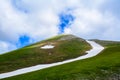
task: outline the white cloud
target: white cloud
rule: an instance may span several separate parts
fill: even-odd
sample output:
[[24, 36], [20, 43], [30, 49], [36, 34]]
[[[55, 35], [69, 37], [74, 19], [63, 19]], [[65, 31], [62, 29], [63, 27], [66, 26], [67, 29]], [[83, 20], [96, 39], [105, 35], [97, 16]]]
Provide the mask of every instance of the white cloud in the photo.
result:
[[[100, 9], [100, 7], [108, 1], [110, 0], [92, 0], [94, 1], [88, 0], [19, 0], [22, 2], [16, 2], [18, 3], [14, 5], [12, 2], [13, 1], [19, 1], [17, 0], [1, 0], [0, 3], [0, 40], [3, 41], [8, 45], [12, 45], [17, 43], [20, 36], [25, 34], [36, 41], [38, 41], [42, 39], [44, 39], [51, 36], [57, 35], [58, 31], [59, 33], [58, 26], [60, 22], [59, 17], [58, 15], [63, 12], [63, 13], [67, 13], [66, 10], [69, 9], [71, 14], [75, 17], [75, 21], [71, 23], [74, 23], [69, 27], [65, 28], [65, 33], [71, 33], [79, 36], [85, 38], [92, 38], [109, 39], [113, 39], [118, 40], [120, 36], [118, 35], [119, 33], [120, 28], [119, 27], [120, 24], [119, 23], [120, 20], [111, 13], [106, 10], [107, 11], [103, 12]], [[6, 47], [2, 47], [3, 51], [8, 50]], [[2, 41], [0, 45], [4, 46]], [[27, 12], [24, 11], [27, 10]], [[12, 44], [9, 43], [11, 42]], [[112, 38], [111, 36], [112, 34]]]
[[72, 32], [70, 28], [65, 28], [64, 33], [67, 34], [71, 34]]
[[0, 41], [0, 53], [3, 53], [16, 49], [16, 46], [10, 43], [2, 41]]
[[[18, 41], [19, 36], [23, 34], [28, 34], [29, 36], [34, 38], [34, 37], [40, 40], [41, 36], [45, 38], [53, 35], [56, 35], [58, 32], [57, 26], [56, 26], [59, 22], [57, 14], [56, 14], [51, 10], [45, 9], [47, 10], [41, 10], [37, 9], [38, 12], [34, 12], [34, 9], [32, 13], [28, 14], [24, 14], [16, 10], [12, 4], [11, 4], [10, 0], [1, 0], [0, 5], [1, 6], [0, 9], [1, 10], [0, 13], [0, 27], [1, 35], [0, 39], [2, 40], [9, 41], [7, 40], [15, 42]], [[48, 33], [49, 31], [49, 35]]]
[[119, 36], [120, 38], [119, 34], [118, 36], [119, 32], [118, 30], [120, 29], [119, 25], [120, 27], [120, 20], [111, 13], [106, 10], [105, 12], [100, 11], [98, 8], [99, 7], [94, 7], [90, 9], [86, 7], [82, 8], [78, 8], [73, 11], [73, 13], [76, 18], [74, 22], [70, 27], [71, 31], [72, 31], [71, 33], [79, 36], [85, 38], [94, 38], [103, 39], [116, 40], [120, 40], [120, 39]]
[[[38, 9], [34, 10], [33, 11], [32, 7], [36, 7], [34, 5], [32, 6], [31, 7], [31, 13], [26, 14], [16, 9], [13, 5], [10, 0], [1, 0], [0, 3], [0, 40], [7, 42], [12, 42], [14, 44], [18, 43], [19, 39], [20, 36], [25, 34], [26, 35], [35, 40], [36, 41], [40, 41], [38, 40], [44, 39], [51, 36], [57, 35], [58, 31], [58, 27], [57, 27], [59, 23], [59, 20], [57, 14], [51, 9], [48, 10], [47, 8], [50, 8], [48, 7], [45, 9], [46, 6], [44, 5], [43, 9], [36, 8]], [[4, 47], [1, 49], [5, 48], [6, 50], [7, 51], [8, 49]], [[5, 50], [2, 50], [2, 52], [5, 51]], [[3, 46], [2, 43], [1, 45]]]

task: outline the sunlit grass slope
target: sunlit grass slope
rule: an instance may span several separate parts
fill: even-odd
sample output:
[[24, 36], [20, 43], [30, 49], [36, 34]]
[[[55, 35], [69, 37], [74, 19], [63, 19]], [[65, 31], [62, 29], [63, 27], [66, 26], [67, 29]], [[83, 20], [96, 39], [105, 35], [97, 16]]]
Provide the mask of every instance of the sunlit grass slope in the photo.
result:
[[[85, 51], [89, 50], [91, 47], [85, 40], [72, 35], [59, 35], [54, 37], [53, 37], [46, 40], [44, 40], [40, 42], [27, 46], [18, 50], [13, 51], [2, 55], [0, 55], [0, 73], [2, 73], [12, 71], [18, 69], [27, 67], [32, 66], [39, 64], [44, 64], [56, 62], [62, 61], [73, 58], [86, 54]], [[44, 45], [51, 45], [56, 46], [52, 49], [41, 49], [42, 46], [46, 46]]]
[[[108, 41], [102, 41], [98, 40], [101, 42], [97, 42], [106, 47], [104, 51], [101, 52], [101, 53], [94, 57], [83, 60], [81, 60], [66, 64], [62, 65], [49, 68], [33, 72], [17, 76], [5, 79], [2, 80], [120, 80], [120, 44], [118, 42], [111, 43], [113, 44], [106, 42]], [[117, 43], [117, 46], [116, 44]]]

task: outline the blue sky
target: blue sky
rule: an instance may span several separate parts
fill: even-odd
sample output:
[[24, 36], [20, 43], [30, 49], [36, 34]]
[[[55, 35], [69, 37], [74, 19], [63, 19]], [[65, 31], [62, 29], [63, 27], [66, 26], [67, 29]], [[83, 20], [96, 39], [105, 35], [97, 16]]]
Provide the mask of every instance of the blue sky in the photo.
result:
[[31, 44], [33, 42], [30, 42], [30, 37], [26, 35], [21, 35], [23, 36], [20, 36], [18, 40], [19, 40], [17, 44], [15, 45], [19, 48], [20, 48], [27, 45]]
[[64, 13], [61, 13], [59, 16], [60, 21], [59, 28], [59, 32], [60, 34], [64, 33], [65, 28], [69, 28], [69, 27], [74, 21], [75, 18], [72, 14], [68, 13], [70, 14], [66, 13], [68, 14]]
[[120, 0], [71, 0], [23, 0], [0, 0], [0, 53], [2, 53], [16, 49], [39, 41], [59, 34], [73, 34], [80, 37], [87, 39], [92, 39], [90, 38], [98, 39], [111, 40], [115, 40], [120, 41], [120, 31], [119, 33], [120, 27]]

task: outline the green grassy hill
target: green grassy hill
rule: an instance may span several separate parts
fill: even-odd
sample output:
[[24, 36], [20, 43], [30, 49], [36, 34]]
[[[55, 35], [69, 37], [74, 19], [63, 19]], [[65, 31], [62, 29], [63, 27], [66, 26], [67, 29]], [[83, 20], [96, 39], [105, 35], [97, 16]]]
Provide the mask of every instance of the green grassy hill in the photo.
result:
[[[91, 47], [85, 40], [72, 35], [59, 35], [54, 37], [53, 37], [46, 40], [44, 40], [40, 42], [27, 46], [18, 50], [13, 51], [2, 55], [0, 55], [0, 73], [2, 73], [7, 72], [15, 70], [22, 68], [33, 66], [39, 64], [44, 64], [56, 62], [62, 61], [73, 58], [86, 54], [85, 51], [86, 51], [90, 49], [91, 49]], [[51, 45], [56, 46], [52, 49], [41, 49], [42, 46], [46, 46], [44, 45]]]
[[94, 41], [100, 44], [105, 47], [109, 47], [120, 46], [120, 41], [110, 41], [104, 40], [92, 39], [92, 41]]
[[[41, 70], [29, 73], [17, 76], [9, 78], [3, 79], [1, 80], [120, 80], [120, 44], [117, 42], [112, 42], [112, 44], [107, 42], [108, 41], [102, 41], [98, 40], [101, 42], [97, 42], [106, 47], [104, 51], [103, 51], [98, 55], [94, 57], [86, 59], [73, 62], [65, 64], [58, 66], [53, 67]], [[105, 44], [107, 45], [104, 45]]]

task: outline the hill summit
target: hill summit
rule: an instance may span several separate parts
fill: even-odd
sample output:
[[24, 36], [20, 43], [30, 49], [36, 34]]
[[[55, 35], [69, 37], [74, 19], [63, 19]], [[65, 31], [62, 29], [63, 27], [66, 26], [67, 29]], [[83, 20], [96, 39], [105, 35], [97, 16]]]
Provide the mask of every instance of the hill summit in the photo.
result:
[[73, 35], [57, 35], [59, 36], [55, 36], [51, 38], [44, 40], [28, 46], [22, 48], [5, 54], [1, 55], [0, 56], [0, 73], [16, 70], [22, 68], [28, 67], [40, 64], [46, 64], [62, 61], [69, 59], [75, 58], [82, 55], [85, 55], [87, 50], [91, 49], [91, 47], [84, 39], [77, 37]]

